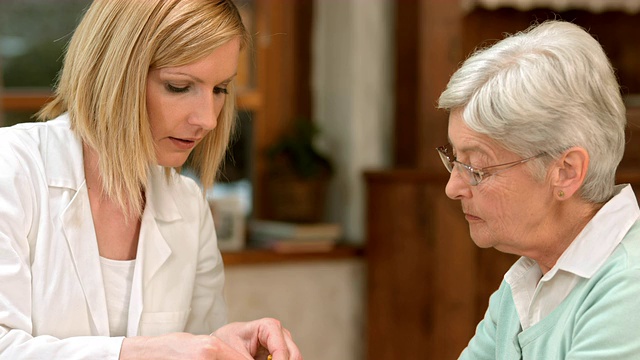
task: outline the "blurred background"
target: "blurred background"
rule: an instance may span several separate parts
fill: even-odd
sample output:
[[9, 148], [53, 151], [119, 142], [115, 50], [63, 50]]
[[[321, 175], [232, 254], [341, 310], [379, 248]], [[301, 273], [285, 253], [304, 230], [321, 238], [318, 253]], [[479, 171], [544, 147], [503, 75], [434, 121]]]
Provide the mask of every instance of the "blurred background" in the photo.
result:
[[[447, 114], [435, 109], [436, 100], [454, 71], [470, 52], [545, 19], [563, 19], [583, 26], [600, 41], [616, 69], [628, 109], [627, 150], [619, 171], [619, 182], [640, 183], [640, 46], [640, 0], [236, 0], [254, 43], [242, 56], [238, 78], [238, 129], [219, 181], [208, 191], [227, 268], [226, 294], [232, 320], [246, 320], [267, 316], [279, 318], [291, 330], [307, 360], [412, 359], [455, 359], [470, 338], [486, 307], [489, 296], [515, 258], [494, 251], [477, 249], [468, 237], [468, 229], [456, 202], [446, 199], [443, 192], [447, 177], [434, 148], [446, 142]], [[0, 127], [27, 121], [49, 99], [63, 56], [64, 48], [90, 0], [0, 0]], [[251, 241], [251, 224], [258, 220], [340, 226], [339, 238], [329, 247], [302, 247], [288, 251], [259, 247]], [[299, 148], [305, 149], [310, 165], [289, 156]]]

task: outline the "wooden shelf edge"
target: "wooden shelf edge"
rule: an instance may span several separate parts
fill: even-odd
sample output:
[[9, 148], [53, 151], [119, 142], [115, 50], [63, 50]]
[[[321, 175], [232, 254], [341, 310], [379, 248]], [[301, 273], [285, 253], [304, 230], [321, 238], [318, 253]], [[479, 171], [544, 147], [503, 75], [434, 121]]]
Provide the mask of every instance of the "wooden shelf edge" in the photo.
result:
[[321, 261], [326, 260], [355, 259], [364, 258], [364, 251], [363, 247], [354, 245], [343, 245], [338, 245], [330, 251], [322, 252], [279, 253], [266, 249], [253, 249], [249, 248], [238, 252], [221, 252], [225, 266], [251, 265], [256, 264], [277, 264], [299, 262]]
[[617, 184], [622, 183], [640, 183], [640, 169], [624, 169], [624, 168], [618, 170], [616, 178], [616, 182]]
[[1, 108], [5, 111], [37, 111], [52, 98], [52, 93], [48, 91], [38, 90], [28, 90], [21, 91], [17, 90], [3, 89], [4, 92], [0, 98]]

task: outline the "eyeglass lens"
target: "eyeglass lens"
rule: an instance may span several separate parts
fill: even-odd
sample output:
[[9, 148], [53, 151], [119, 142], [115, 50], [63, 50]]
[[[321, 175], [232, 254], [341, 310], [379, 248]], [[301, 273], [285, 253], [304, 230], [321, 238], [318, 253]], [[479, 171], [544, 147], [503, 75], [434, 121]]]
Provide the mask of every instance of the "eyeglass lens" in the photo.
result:
[[461, 174], [469, 184], [473, 186], [478, 184], [482, 179], [481, 175], [473, 171], [463, 164], [456, 161], [453, 155], [450, 150], [447, 146], [443, 146], [437, 149], [441, 159], [445, 167], [449, 173], [453, 172], [454, 167], [458, 168]]

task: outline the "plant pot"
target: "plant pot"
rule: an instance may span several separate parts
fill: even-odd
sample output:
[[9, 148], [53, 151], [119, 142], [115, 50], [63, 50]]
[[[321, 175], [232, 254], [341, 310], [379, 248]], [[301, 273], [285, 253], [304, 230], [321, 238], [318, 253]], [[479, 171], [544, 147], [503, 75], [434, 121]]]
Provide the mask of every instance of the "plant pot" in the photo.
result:
[[307, 179], [293, 176], [277, 176], [269, 179], [268, 186], [271, 213], [271, 217], [275, 220], [281, 221], [298, 222], [321, 222], [324, 216], [326, 200], [327, 190], [329, 183], [329, 177], [320, 177]]

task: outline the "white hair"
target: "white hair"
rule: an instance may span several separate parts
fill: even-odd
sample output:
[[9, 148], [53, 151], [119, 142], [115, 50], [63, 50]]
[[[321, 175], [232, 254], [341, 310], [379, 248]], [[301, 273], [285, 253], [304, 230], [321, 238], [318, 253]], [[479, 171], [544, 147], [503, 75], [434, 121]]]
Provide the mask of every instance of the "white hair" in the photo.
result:
[[530, 157], [544, 152], [551, 156], [532, 162], [532, 170], [537, 178], [543, 178], [546, 164], [570, 147], [577, 146], [584, 148], [590, 156], [588, 171], [580, 192], [583, 199], [596, 203], [605, 202], [613, 196], [616, 169], [624, 154], [626, 117], [618, 83], [611, 65], [600, 44], [583, 29], [574, 24], [560, 21], [547, 21], [504, 39], [491, 47], [477, 51], [469, 57], [450, 79], [446, 89], [440, 96], [438, 107], [446, 110], [463, 109], [463, 121], [472, 130], [489, 136], [507, 149], [523, 157]]

